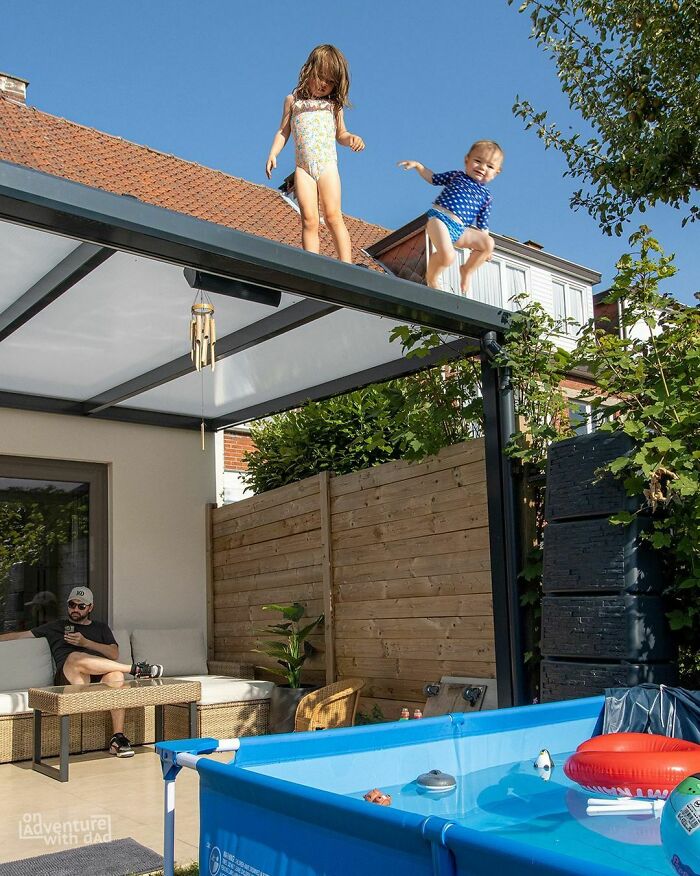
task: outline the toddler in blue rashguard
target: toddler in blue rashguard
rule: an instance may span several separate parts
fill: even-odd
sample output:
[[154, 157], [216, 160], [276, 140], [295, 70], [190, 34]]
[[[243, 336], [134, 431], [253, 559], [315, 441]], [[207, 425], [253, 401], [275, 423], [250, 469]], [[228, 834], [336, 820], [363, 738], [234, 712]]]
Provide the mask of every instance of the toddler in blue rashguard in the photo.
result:
[[485, 187], [501, 170], [504, 154], [500, 146], [492, 140], [479, 140], [473, 144], [465, 157], [465, 169], [436, 173], [417, 161], [400, 161], [399, 166], [407, 170], [416, 169], [423, 179], [434, 185], [444, 187], [428, 213], [427, 232], [436, 251], [429, 256], [426, 272], [426, 285], [437, 288], [441, 273], [453, 263], [456, 256], [455, 247], [470, 249], [470, 257], [460, 269], [462, 295], [468, 292], [471, 276], [480, 265], [491, 258], [495, 245], [487, 230], [492, 200], [491, 192]]

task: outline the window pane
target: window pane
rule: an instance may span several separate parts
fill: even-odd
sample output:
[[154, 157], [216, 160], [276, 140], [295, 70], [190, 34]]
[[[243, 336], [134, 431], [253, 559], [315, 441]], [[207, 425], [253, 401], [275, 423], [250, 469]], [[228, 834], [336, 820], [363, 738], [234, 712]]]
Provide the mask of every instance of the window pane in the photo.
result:
[[553, 290], [554, 316], [555, 320], [562, 320], [566, 318], [565, 293], [565, 287], [563, 283], [553, 282]]
[[0, 632], [26, 630], [61, 616], [69, 592], [75, 586], [89, 584], [88, 535], [88, 501], [89, 485], [85, 483], [0, 477]]
[[510, 301], [517, 295], [526, 292], [526, 275], [525, 271], [507, 265], [505, 269], [506, 279], [506, 300]]
[[568, 330], [570, 334], [576, 334], [579, 328], [583, 323], [583, 305], [582, 290], [574, 288], [568, 288], [568, 305], [567, 309], [569, 317], [575, 321], [575, 325], [569, 325]]
[[569, 408], [569, 418], [572, 429], [576, 435], [583, 435], [587, 434], [591, 431], [590, 420], [590, 405], [579, 402], [571, 402]]
[[483, 264], [476, 272], [472, 279], [470, 296], [485, 303], [500, 307], [502, 306], [502, 298], [500, 272], [500, 263], [496, 261], [491, 261]]

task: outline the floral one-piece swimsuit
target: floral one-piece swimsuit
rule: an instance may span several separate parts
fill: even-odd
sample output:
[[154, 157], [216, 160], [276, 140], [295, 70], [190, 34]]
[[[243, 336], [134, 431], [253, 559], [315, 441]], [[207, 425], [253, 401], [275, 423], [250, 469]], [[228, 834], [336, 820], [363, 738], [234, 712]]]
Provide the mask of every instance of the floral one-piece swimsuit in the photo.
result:
[[291, 125], [296, 147], [296, 165], [317, 181], [328, 167], [337, 164], [336, 139], [337, 126], [334, 102], [327, 99], [305, 99], [295, 98], [291, 109]]

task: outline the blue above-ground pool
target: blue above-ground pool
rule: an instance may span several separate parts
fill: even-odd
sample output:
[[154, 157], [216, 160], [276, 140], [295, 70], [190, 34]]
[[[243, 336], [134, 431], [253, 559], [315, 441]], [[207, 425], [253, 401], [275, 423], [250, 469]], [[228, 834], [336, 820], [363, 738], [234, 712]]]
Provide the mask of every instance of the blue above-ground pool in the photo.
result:
[[[658, 816], [585, 815], [589, 794], [567, 779], [561, 767], [568, 754], [594, 733], [604, 701], [598, 698], [319, 732], [226, 740], [192, 740], [158, 744], [166, 785], [166, 865], [171, 867], [174, 808], [174, 779], [181, 765], [197, 769], [200, 783], [200, 875], [205, 876], [340, 876], [344, 874], [387, 874], [391, 876], [503, 876], [560, 876], [564, 874], [670, 876], [674, 873], [661, 848]], [[415, 778], [435, 768], [453, 775], [458, 780], [454, 790], [435, 795], [419, 788]], [[555, 765], [547, 781], [532, 766], [541, 749], [550, 751]], [[391, 807], [367, 803], [362, 796], [374, 787], [392, 795]], [[230, 763], [223, 763], [201, 755], [218, 750], [236, 751]]]

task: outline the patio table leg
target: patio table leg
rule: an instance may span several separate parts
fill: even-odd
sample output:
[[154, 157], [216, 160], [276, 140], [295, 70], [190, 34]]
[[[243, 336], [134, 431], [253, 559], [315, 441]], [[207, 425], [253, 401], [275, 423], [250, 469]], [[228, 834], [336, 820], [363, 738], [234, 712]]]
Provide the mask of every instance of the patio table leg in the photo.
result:
[[164, 726], [163, 705], [155, 705], [155, 736], [156, 742], [164, 740]]
[[60, 715], [60, 732], [59, 765], [58, 769], [42, 762], [42, 711], [34, 708], [34, 729], [33, 750], [32, 769], [61, 782], [68, 782], [69, 774], [70, 715]]

